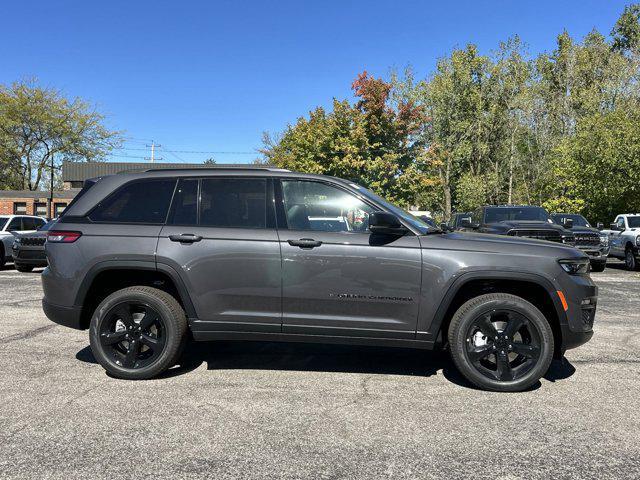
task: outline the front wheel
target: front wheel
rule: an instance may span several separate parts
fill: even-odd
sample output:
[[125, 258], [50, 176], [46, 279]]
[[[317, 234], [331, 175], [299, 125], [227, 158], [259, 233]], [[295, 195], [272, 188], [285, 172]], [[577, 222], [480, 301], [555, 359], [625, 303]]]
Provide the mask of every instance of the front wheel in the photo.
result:
[[625, 268], [628, 270], [636, 270], [638, 265], [633, 251], [631, 247], [627, 247], [625, 251]]
[[546, 373], [552, 360], [554, 348], [553, 332], [550, 325], [544, 316], [534, 305], [520, 297], [502, 293], [496, 293], [478, 296], [463, 304], [454, 315], [449, 328], [448, 337], [452, 358], [456, 366], [466, 379], [478, 387], [488, 390], [507, 392], [522, 391], [533, 385]]
[[116, 291], [103, 300], [94, 312], [90, 327], [90, 344], [94, 356], [107, 372], [118, 378], [137, 380], [152, 378], [160, 374], [175, 364], [180, 356], [186, 340], [187, 322], [185, 313], [175, 298], [164, 291], [144, 286], [135, 286]]
[[15, 264], [16, 271], [28, 273], [26, 272], [32, 272], [34, 267], [32, 266], [28, 266]]
[[591, 265], [591, 271], [594, 272], [602, 272], [605, 270], [606, 266], [606, 261], [602, 262], [592, 262]]

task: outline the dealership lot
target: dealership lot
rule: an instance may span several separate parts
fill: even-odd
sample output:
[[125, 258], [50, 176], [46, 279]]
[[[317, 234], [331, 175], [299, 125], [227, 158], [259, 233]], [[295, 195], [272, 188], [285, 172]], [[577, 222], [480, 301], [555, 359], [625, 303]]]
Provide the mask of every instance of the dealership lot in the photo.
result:
[[594, 339], [583, 347], [568, 352], [565, 363], [556, 362], [538, 387], [521, 394], [489, 393], [473, 389], [461, 379], [446, 355], [406, 350], [337, 346], [240, 343], [195, 345], [181, 365], [159, 380], [133, 382], [111, 379], [95, 361], [88, 347], [88, 333], [70, 330], [50, 323], [40, 309], [41, 291], [39, 273], [20, 274], [10, 266], [0, 272], [0, 478], [130, 478], [148, 475], [178, 478], [433, 478], [468, 476], [500, 478], [632, 478], [640, 476], [640, 352], [640, 274], [626, 271], [615, 261], [602, 273], [592, 274], [601, 291]]

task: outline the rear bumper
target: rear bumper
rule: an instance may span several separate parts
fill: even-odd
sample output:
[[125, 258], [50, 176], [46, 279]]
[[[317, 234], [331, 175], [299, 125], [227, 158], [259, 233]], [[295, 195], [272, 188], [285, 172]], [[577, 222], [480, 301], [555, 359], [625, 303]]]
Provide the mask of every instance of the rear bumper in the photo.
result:
[[51, 321], [64, 326], [81, 330], [86, 328], [81, 325], [81, 307], [72, 306], [72, 307], [56, 305], [48, 302], [44, 298], [42, 301], [42, 306], [45, 314]]

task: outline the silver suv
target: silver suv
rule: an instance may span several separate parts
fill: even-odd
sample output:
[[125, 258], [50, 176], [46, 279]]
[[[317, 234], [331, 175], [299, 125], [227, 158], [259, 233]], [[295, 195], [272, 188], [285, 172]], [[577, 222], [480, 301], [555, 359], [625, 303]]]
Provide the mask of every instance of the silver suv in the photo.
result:
[[0, 215], [0, 269], [4, 266], [6, 262], [12, 260], [12, 247], [17, 234], [24, 233], [34, 233], [43, 226], [47, 222], [43, 218], [35, 216], [23, 215]]
[[113, 175], [89, 181], [48, 234], [46, 249], [49, 265], [43, 274], [44, 310], [52, 321], [74, 328], [89, 329], [90, 344], [95, 357], [110, 374], [126, 379], [148, 379], [177, 363], [187, 339], [294, 341], [359, 344], [449, 350], [456, 366], [471, 383], [490, 390], [517, 391], [533, 386], [546, 371], [554, 357], [591, 339], [598, 292], [588, 273], [589, 257], [570, 246], [529, 239], [471, 233], [443, 233], [355, 183], [337, 178], [258, 167], [160, 170]]

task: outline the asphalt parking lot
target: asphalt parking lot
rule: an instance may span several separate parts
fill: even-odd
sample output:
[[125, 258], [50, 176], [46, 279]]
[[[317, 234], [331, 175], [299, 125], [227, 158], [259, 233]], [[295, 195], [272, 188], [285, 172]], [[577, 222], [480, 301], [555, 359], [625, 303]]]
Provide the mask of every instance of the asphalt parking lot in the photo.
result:
[[117, 380], [107, 376], [90, 354], [87, 332], [72, 331], [49, 322], [40, 309], [41, 291], [39, 273], [20, 274], [10, 266], [0, 271], [0, 478], [130, 478], [146, 476], [174, 478], [299, 478], [322, 479], [361, 478], [636, 478], [640, 477], [640, 273], [625, 272], [618, 262], [593, 277], [601, 289], [595, 337], [588, 345], [568, 352], [565, 363], [556, 362], [538, 387], [520, 394], [489, 393], [473, 389], [461, 379], [446, 355], [404, 350], [291, 344], [217, 343], [196, 346], [180, 365], [161, 379], [139, 382]]

